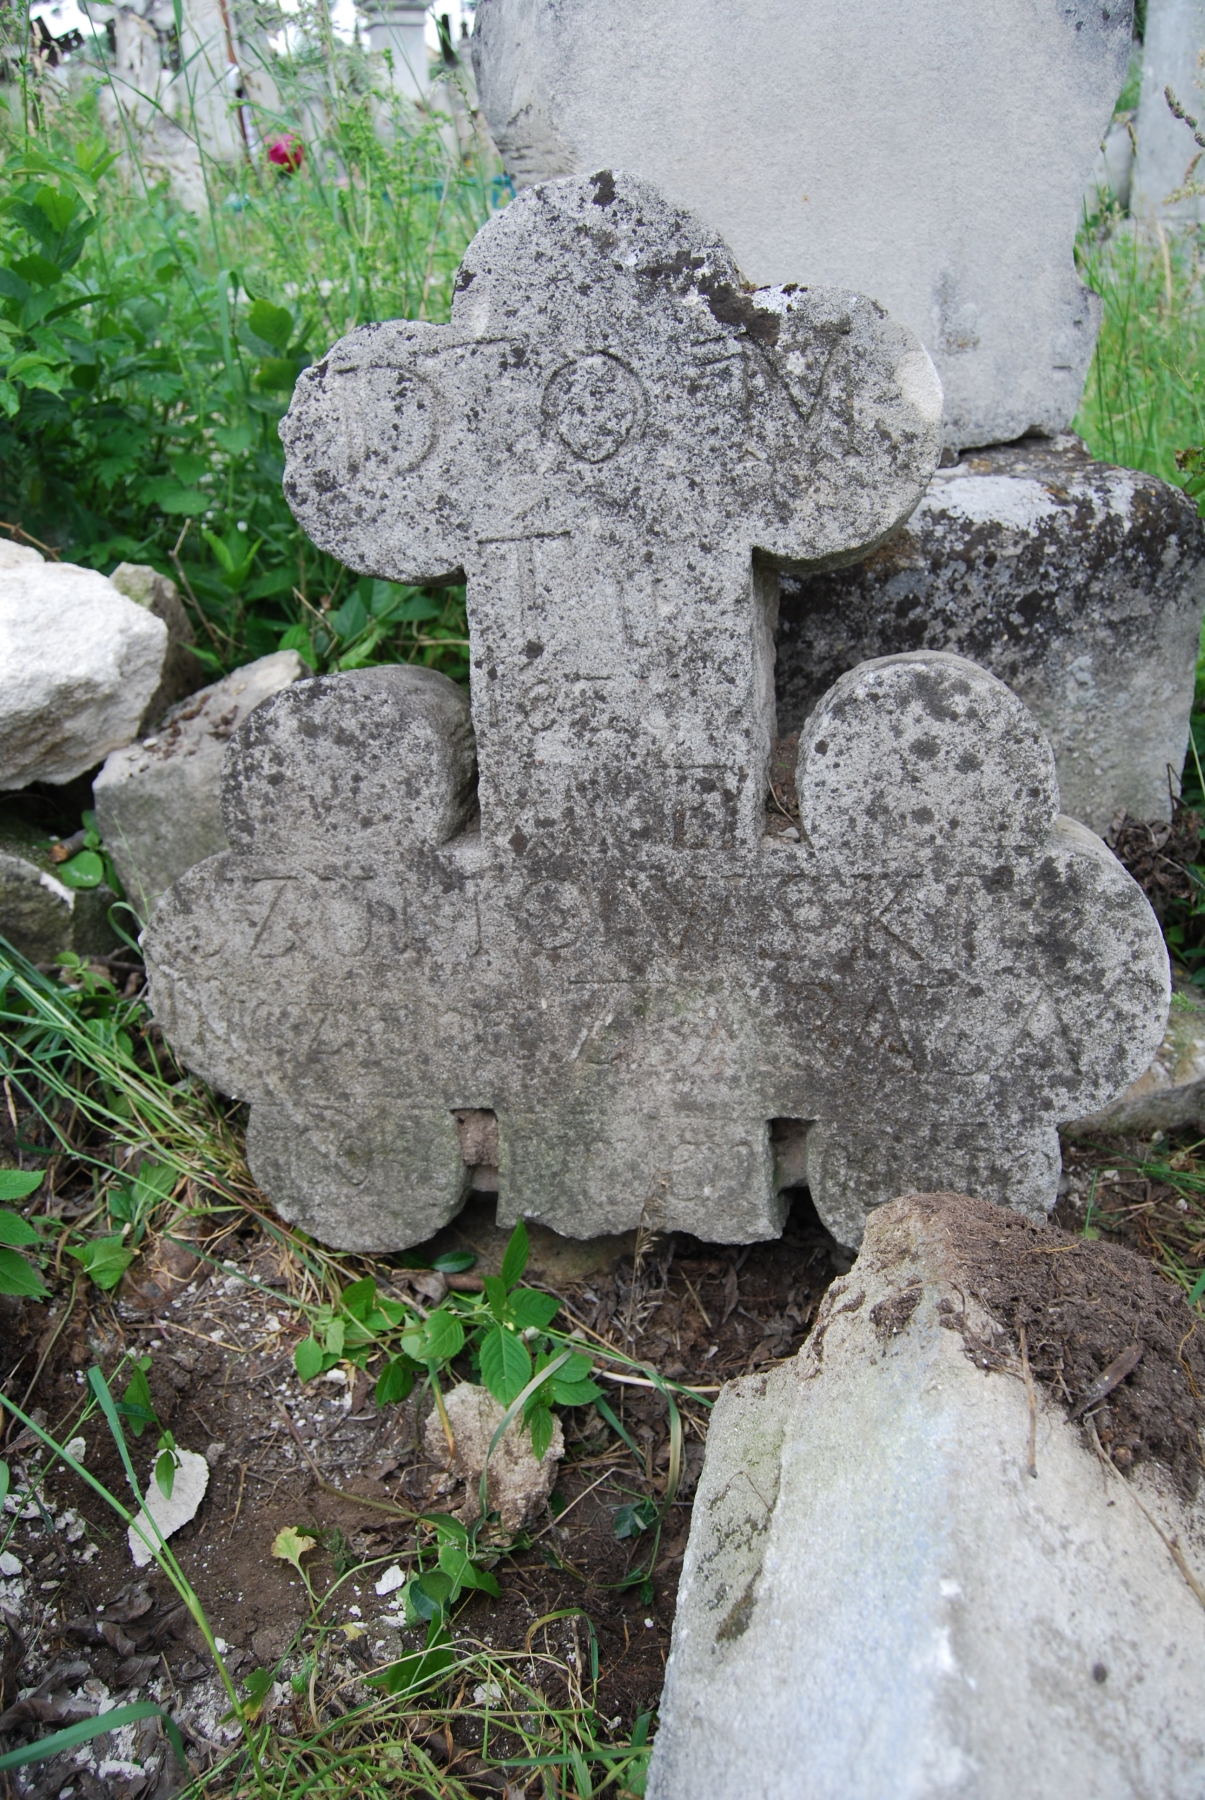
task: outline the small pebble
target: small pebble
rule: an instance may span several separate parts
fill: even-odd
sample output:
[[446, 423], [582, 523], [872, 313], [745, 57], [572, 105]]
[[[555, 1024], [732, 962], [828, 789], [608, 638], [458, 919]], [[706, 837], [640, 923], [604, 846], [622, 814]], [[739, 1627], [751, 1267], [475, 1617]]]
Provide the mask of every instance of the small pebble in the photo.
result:
[[0, 1575], [7, 1577], [13, 1577], [21, 1573], [23, 1566], [21, 1562], [13, 1553], [6, 1551], [0, 1554]]
[[646, 1617], [644, 1621], [644, 1625], [646, 1629], [653, 1629], [655, 1625], [654, 1619]]

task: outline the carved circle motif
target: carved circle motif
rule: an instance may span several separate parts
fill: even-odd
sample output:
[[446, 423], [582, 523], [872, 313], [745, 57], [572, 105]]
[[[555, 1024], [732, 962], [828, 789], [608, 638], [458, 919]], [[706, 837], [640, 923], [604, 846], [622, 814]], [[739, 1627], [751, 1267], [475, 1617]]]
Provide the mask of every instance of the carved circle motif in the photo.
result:
[[431, 383], [413, 372], [385, 366], [368, 366], [341, 372], [338, 392], [346, 481], [353, 484], [364, 477], [388, 480], [410, 473], [421, 464], [435, 444], [438, 433], [438, 395]]
[[543, 409], [565, 447], [580, 461], [597, 465], [612, 458], [643, 424], [646, 408], [644, 390], [637, 376], [621, 360], [607, 352], [594, 352], [565, 365], [552, 376], [545, 392]]

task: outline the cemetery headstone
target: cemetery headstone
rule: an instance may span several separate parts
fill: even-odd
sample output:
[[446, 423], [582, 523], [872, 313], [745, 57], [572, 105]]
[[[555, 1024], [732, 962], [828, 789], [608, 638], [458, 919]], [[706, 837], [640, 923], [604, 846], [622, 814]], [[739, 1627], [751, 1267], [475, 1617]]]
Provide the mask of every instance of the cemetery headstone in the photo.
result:
[[1040, 1214], [1057, 1188], [1057, 1120], [1085, 1113], [1143, 1071], [1160, 1040], [1167, 1008], [1167, 953], [1146, 900], [1101, 843], [1059, 812], [1050, 746], [1019, 700], [975, 665], [941, 653], [888, 659], [846, 675], [814, 710], [799, 753], [800, 839], [766, 836], [776, 566], [823, 568], [874, 547], [914, 507], [937, 458], [940, 394], [915, 337], [847, 290], [743, 290], [726, 248], [640, 181], [605, 173], [528, 192], [485, 226], [465, 255], [450, 326], [393, 322], [358, 330], [302, 376], [285, 425], [287, 496], [312, 540], [366, 573], [414, 583], [466, 573], [473, 701], [431, 670], [392, 666], [299, 682], [258, 707], [231, 742], [222, 803], [230, 850], [190, 870], [161, 901], [145, 941], [156, 1016], [188, 1065], [250, 1104], [250, 1166], [284, 1213], [329, 1242], [380, 1249], [421, 1241], [458, 1210], [469, 1183], [456, 1114], [496, 1115], [500, 1220], [525, 1215], [579, 1238], [646, 1224], [733, 1242], [777, 1235], [784, 1217], [772, 1146], [802, 1140], [816, 1206], [843, 1243], [858, 1241], [866, 1210], [909, 1184], [951, 1182]]
[[1205, 115], [1205, 0], [1147, 0], [1137, 131], [1137, 150], [1131, 188], [1131, 209], [1136, 219], [1148, 224], [1161, 220], [1187, 227], [1205, 220], [1205, 185], [1202, 181], [1199, 148], [1191, 127], [1174, 115], [1165, 97], [1168, 86], [1183, 109], [1199, 123]]
[[913, 1194], [879, 1209], [853, 1270], [830, 1288], [810, 1338], [792, 1361], [728, 1384], [714, 1409], [694, 1507], [647, 1790], [649, 1800], [828, 1800], [858, 1796], [1198, 1800], [1205, 1749], [1204, 1511], [1197, 1449], [1205, 1360], [1193, 1346], [1194, 1310], [1141, 1258], [1120, 1246], [1071, 1238], [954, 1194]]
[[1030, 708], [1052, 742], [1063, 809], [1103, 835], [1119, 810], [1145, 822], [1170, 817], [1170, 795], [1185, 759], [1205, 596], [1205, 525], [1184, 493], [1151, 476], [1097, 462], [1069, 435], [1052, 441], [1033, 440], [973, 453], [938, 471], [918, 509], [896, 535], [855, 568], [784, 580], [777, 637], [776, 686], [780, 732], [798, 730], [833, 680], [863, 660], [907, 650], [937, 647], [965, 655], [1005, 681]]
[[847, 284], [877, 300], [921, 338], [938, 366], [946, 396], [946, 441], [956, 449], [1066, 428], [1075, 412], [1094, 344], [1099, 304], [1078, 281], [1072, 251], [1083, 195], [1126, 72], [1133, 7], [1072, 0], [1056, 6], [1004, 0], [986, 9], [948, 0], [733, 0], [721, 6], [670, 0], [655, 8], [635, 0], [482, 0], [474, 36], [478, 89], [493, 136], [514, 179], [526, 183], [607, 166], [643, 177], [717, 226], [751, 281]]

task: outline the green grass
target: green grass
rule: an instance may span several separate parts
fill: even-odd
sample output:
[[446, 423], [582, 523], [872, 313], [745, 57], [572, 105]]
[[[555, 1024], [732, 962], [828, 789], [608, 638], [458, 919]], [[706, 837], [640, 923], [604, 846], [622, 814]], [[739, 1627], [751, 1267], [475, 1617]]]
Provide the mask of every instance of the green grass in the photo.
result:
[[1080, 240], [1078, 261], [1082, 278], [1102, 298], [1102, 326], [1075, 427], [1096, 457], [1180, 483], [1176, 455], [1205, 443], [1205, 297], [1202, 293], [1203, 251], [1201, 238], [1191, 232], [1144, 237], [1115, 216], [1103, 222], [1110, 230], [1087, 229]]
[[[305, 76], [322, 129], [292, 175], [258, 157], [229, 166], [206, 160], [207, 210], [194, 217], [137, 163], [137, 123], [121, 113], [116, 146], [104, 137], [97, 80], [67, 94], [27, 61], [24, 88], [0, 90], [0, 519], [57, 555], [109, 571], [121, 560], [147, 562], [181, 581], [205, 659], [216, 673], [283, 646], [296, 648], [319, 670], [415, 658], [464, 680], [467, 668], [462, 591], [420, 592], [393, 584], [364, 582], [315, 549], [292, 519], [280, 489], [283, 460], [276, 429], [300, 369], [356, 324], [393, 317], [447, 319], [453, 278], [465, 246], [505, 191], [473, 142], [466, 154], [449, 147], [448, 119], [374, 90], [364, 58], [340, 45], [316, 62], [311, 49], [277, 71], [285, 94]], [[0, 14], [0, 36], [22, 43], [20, 12]]]

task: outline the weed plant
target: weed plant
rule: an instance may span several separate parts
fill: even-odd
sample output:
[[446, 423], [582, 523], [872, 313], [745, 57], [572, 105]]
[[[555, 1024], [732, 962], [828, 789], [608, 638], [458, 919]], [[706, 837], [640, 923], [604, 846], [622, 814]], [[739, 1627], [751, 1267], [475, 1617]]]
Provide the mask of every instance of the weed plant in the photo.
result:
[[[55, 1436], [24, 1411], [40, 1374], [81, 1297], [114, 1291], [137, 1258], [164, 1237], [217, 1269], [222, 1240], [251, 1214], [284, 1252], [288, 1289], [270, 1291], [273, 1306], [288, 1308], [301, 1332], [292, 1361], [303, 1383], [338, 1365], [369, 1373], [379, 1407], [397, 1406], [421, 1381], [444, 1419], [442, 1385], [466, 1377], [487, 1385], [504, 1408], [490, 1452], [514, 1421], [541, 1454], [552, 1436], [553, 1409], [591, 1405], [639, 1461], [641, 1453], [594, 1378], [603, 1368], [659, 1389], [669, 1414], [669, 1456], [663, 1499], [619, 1508], [616, 1537], [647, 1537], [626, 1584], [646, 1594], [683, 1469], [683, 1428], [676, 1393], [702, 1398], [602, 1342], [589, 1345], [557, 1326], [558, 1298], [523, 1284], [527, 1232], [517, 1226], [498, 1274], [424, 1312], [388, 1296], [389, 1266], [329, 1251], [267, 1213], [245, 1167], [241, 1115], [172, 1063], [139, 996], [121, 994], [113, 978], [66, 956], [56, 977], [37, 969], [0, 941], [0, 1081], [24, 1168], [0, 1173], [0, 1292], [42, 1299], [71, 1280], [71, 1292], [22, 1400], [0, 1395], [0, 1405], [41, 1442], [50, 1459], [93, 1487], [128, 1527], [131, 1501], [110, 1492], [70, 1454], [68, 1440], [99, 1410], [116, 1443], [135, 1502], [142, 1501], [127, 1439], [151, 1430], [157, 1440], [153, 1480], [170, 1482], [176, 1446], [155, 1415], [144, 1359], [124, 1353], [112, 1369], [91, 1369], [85, 1405]], [[294, 1563], [310, 1596], [311, 1614], [278, 1666], [232, 1681], [196, 1592], [165, 1543], [148, 1546], [201, 1631], [242, 1736], [188, 1794], [290, 1800], [300, 1792], [470, 1796], [476, 1789], [448, 1773], [430, 1747], [445, 1720], [480, 1728], [480, 1761], [506, 1772], [520, 1789], [538, 1775], [547, 1794], [639, 1796], [649, 1755], [649, 1718], [638, 1721], [628, 1742], [614, 1743], [596, 1715], [597, 1657], [570, 1666], [531, 1642], [560, 1613], [534, 1623], [522, 1652], [488, 1649], [457, 1630], [457, 1611], [476, 1589], [497, 1596], [510, 1541], [488, 1508], [488, 1481], [482, 1476], [478, 1524], [370, 1500], [412, 1531], [412, 1544], [383, 1558], [412, 1564], [401, 1598], [410, 1623], [425, 1630], [425, 1644], [378, 1669], [350, 1674], [338, 1661], [347, 1637], [332, 1615], [351, 1557], [326, 1595], [314, 1593], [303, 1562], [318, 1540], [302, 1526], [279, 1532], [272, 1553]], [[5, 1754], [0, 1771], [66, 1751], [102, 1731], [161, 1712], [147, 1700]], [[273, 1717], [265, 1704], [279, 1681], [291, 1684], [290, 1710]], [[554, 1705], [541, 1684], [554, 1667], [572, 1699]], [[453, 1275], [474, 1259], [454, 1252], [434, 1266]], [[366, 1687], [376, 1697], [349, 1701], [347, 1691]]]
[[120, 129], [115, 147], [102, 130], [100, 75], [61, 87], [18, 39], [12, 48], [23, 76], [22, 98], [0, 89], [0, 522], [54, 554], [110, 572], [119, 560], [148, 562], [181, 582], [198, 631], [200, 652], [215, 673], [282, 647], [296, 647], [317, 670], [416, 659], [462, 680], [467, 672], [463, 594], [360, 580], [312, 545], [293, 520], [280, 490], [283, 461], [276, 428], [300, 369], [356, 324], [392, 317], [445, 319], [462, 250], [501, 194], [474, 138], [460, 151], [445, 113], [421, 112], [373, 86], [362, 58], [334, 51], [316, 97], [310, 68], [308, 119], [321, 127], [297, 167], [280, 168], [261, 155], [231, 166], [204, 159], [208, 208], [195, 217], [137, 159], [138, 135], [116, 87], [109, 96]]

